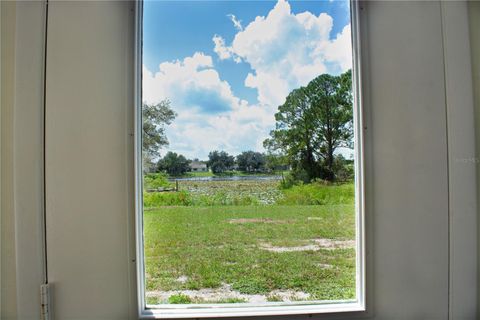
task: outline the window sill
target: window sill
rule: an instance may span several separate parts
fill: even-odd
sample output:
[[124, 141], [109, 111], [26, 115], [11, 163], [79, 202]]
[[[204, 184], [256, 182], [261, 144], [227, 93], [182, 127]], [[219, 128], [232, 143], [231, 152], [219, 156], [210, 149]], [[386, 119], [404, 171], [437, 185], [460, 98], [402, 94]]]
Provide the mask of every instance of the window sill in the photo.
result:
[[166, 319], [179, 318], [183, 319], [188, 318], [208, 318], [231, 317], [271, 316], [294, 315], [330, 314], [338, 313], [361, 312], [366, 310], [364, 304], [357, 302], [345, 302], [331, 301], [327, 303], [317, 304], [307, 304], [300, 302], [298, 304], [280, 305], [257, 306], [252, 304], [243, 306], [236, 304], [208, 305], [190, 305], [186, 308], [185, 305], [151, 306], [140, 313], [140, 319]]

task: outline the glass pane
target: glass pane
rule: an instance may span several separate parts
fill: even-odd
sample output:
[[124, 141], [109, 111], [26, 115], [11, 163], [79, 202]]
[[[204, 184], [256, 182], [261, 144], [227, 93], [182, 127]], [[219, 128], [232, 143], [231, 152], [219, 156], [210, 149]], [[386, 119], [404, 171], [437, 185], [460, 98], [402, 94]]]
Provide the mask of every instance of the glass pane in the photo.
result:
[[352, 84], [352, 57], [349, 1], [280, 1], [145, 1], [143, 16], [143, 203], [146, 297], [147, 305], [196, 304], [275, 305], [355, 300], [357, 291], [355, 186], [354, 179], [354, 138]]

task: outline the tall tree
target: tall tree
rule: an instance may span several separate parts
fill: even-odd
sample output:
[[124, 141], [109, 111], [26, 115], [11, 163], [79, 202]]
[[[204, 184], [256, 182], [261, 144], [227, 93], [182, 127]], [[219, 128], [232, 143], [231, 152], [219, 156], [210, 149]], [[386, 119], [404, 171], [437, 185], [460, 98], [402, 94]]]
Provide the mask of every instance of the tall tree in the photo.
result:
[[158, 159], [160, 156], [160, 149], [163, 147], [168, 145], [168, 140], [165, 133], [165, 128], [176, 118], [176, 113], [171, 108], [169, 100], [164, 100], [156, 104], [143, 104], [142, 109], [143, 132], [142, 141], [142, 151], [144, 159]]
[[263, 153], [252, 151], [245, 151], [236, 156], [236, 162], [240, 170], [248, 172], [252, 172], [261, 170], [265, 168], [266, 160], [265, 156]]
[[305, 180], [309, 181], [314, 178], [321, 178], [331, 181], [335, 180], [334, 155], [336, 149], [340, 147], [352, 147], [353, 131], [353, 117], [351, 83], [351, 70], [337, 76], [325, 74], [319, 76], [313, 80], [306, 86], [294, 90], [288, 95], [284, 104], [278, 107], [278, 111], [275, 115], [276, 123], [276, 129], [271, 131], [270, 138], [264, 141], [264, 146], [272, 152], [277, 151], [285, 153], [297, 174], [301, 172]]
[[174, 176], [180, 176], [186, 173], [189, 169], [189, 165], [190, 161], [188, 161], [185, 157], [174, 152], [168, 152], [163, 158], [158, 161], [158, 166], [160, 170], [165, 170], [169, 175]]
[[270, 152], [265, 155], [265, 157], [266, 161], [265, 166], [268, 170], [272, 171], [281, 170], [285, 170], [288, 168], [288, 164], [289, 162], [286, 156], [280, 153], [274, 153]]
[[211, 169], [213, 173], [221, 173], [232, 168], [234, 164], [235, 158], [224, 151], [218, 151], [217, 150], [210, 152], [208, 156], [210, 158], [207, 162], [207, 164]]

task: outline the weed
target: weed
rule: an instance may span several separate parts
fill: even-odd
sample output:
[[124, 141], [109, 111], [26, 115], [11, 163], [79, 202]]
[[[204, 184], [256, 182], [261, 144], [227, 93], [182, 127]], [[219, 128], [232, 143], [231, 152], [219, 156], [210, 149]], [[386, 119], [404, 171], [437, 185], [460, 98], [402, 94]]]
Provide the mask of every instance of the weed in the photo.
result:
[[271, 295], [267, 296], [267, 301], [272, 302], [282, 302], [283, 300], [280, 296], [276, 295]]
[[192, 302], [191, 298], [189, 296], [182, 294], [177, 294], [173, 295], [168, 298], [168, 302], [171, 304], [188, 304]]
[[146, 297], [146, 304], [149, 305], [154, 305], [158, 304], [158, 299], [155, 297]]

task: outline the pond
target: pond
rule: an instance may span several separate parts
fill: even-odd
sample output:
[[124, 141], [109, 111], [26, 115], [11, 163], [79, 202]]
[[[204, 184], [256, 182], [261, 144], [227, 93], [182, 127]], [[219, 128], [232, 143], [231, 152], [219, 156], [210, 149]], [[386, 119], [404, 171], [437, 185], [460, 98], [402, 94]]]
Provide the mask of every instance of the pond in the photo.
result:
[[197, 177], [175, 178], [169, 178], [168, 181], [269, 181], [274, 180], [272, 181], [282, 180], [282, 176], [280, 175], [262, 176], [248, 175], [246, 176], [219, 176]]

